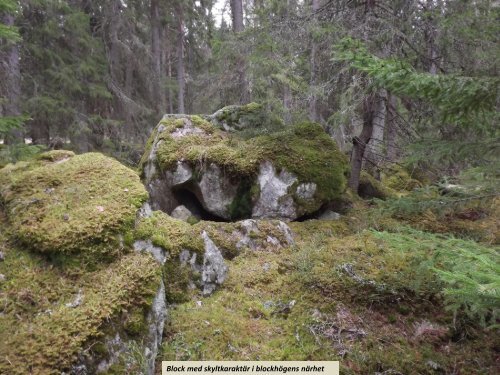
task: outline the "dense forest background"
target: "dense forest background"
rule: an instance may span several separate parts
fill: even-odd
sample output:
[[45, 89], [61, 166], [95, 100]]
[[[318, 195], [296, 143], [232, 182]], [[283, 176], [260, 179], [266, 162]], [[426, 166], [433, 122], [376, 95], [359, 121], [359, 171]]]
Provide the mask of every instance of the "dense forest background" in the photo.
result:
[[[352, 155], [351, 187], [355, 188], [362, 163], [376, 177], [382, 167], [404, 160], [412, 169], [417, 164], [435, 177], [456, 174], [465, 167], [481, 166], [491, 169], [498, 142], [497, 121], [499, 2], [489, 0], [337, 0], [279, 0], [195, 0], [142, 1], [130, 0], [26, 0], [20, 1], [0, 0], [1, 13], [0, 134], [5, 139], [1, 154], [2, 164], [48, 148], [68, 148], [78, 152], [97, 150], [113, 156], [129, 165], [137, 165], [151, 130], [164, 113], [210, 113], [229, 104], [260, 103], [270, 113], [284, 119], [284, 125], [306, 120], [318, 121], [336, 141], [342, 151]], [[22, 144], [26, 137], [31, 145]]]

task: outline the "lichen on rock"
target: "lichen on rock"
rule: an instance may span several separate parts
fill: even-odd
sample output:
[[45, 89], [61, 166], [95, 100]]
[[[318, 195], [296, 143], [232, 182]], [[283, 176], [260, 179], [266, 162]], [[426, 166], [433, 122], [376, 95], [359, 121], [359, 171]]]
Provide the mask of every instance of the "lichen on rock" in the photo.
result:
[[[221, 115], [227, 112], [234, 113], [245, 108], [232, 107], [210, 116], [166, 115], [153, 132], [141, 166], [143, 179], [150, 194], [153, 208], [169, 213], [182, 202], [178, 192], [188, 191], [195, 196], [205, 211], [224, 220], [235, 220], [249, 218], [280, 218], [292, 220], [316, 211], [323, 205], [340, 197], [345, 190], [348, 167], [345, 157], [339, 152], [335, 143], [317, 123], [301, 123], [281, 131], [247, 138], [238, 133], [220, 130]], [[231, 130], [239, 128], [233, 124]]]

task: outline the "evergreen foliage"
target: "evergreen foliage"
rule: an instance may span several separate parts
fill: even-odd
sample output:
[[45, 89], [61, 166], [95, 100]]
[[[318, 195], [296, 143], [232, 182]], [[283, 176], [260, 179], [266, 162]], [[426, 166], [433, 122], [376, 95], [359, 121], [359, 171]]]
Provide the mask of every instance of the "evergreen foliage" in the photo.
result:
[[442, 291], [448, 308], [455, 313], [468, 318], [474, 322], [478, 322], [483, 326], [493, 327], [496, 323], [500, 313], [500, 248], [480, 245], [473, 241], [463, 240], [450, 237], [426, 233], [406, 227], [401, 227], [397, 233], [371, 231], [372, 235], [398, 251], [412, 253], [414, 257], [420, 259], [415, 266], [415, 271], [418, 276], [411, 281], [415, 291], [422, 292], [428, 288], [429, 278], [428, 270], [435, 272], [441, 282], [438, 291]]
[[386, 88], [396, 95], [411, 97], [417, 99], [425, 99], [438, 108], [441, 112], [445, 120], [458, 119], [469, 115], [473, 112], [493, 111], [498, 101], [500, 79], [493, 77], [465, 77], [454, 75], [446, 75], [426, 73], [420, 73], [408, 64], [400, 60], [392, 59], [382, 59], [370, 54], [364, 46], [358, 41], [348, 38], [342, 40], [337, 47], [337, 53], [336, 58], [347, 61], [356, 69], [366, 74], [373, 79], [375, 85]]
[[[18, 28], [14, 26], [10, 26], [0, 23], [0, 40], [4, 39], [3, 40], [9, 43], [16, 42], [20, 41], [20, 37], [18, 32]], [[16, 1], [10, 0], [0, 0], [0, 16], [7, 13], [13, 13], [17, 11], [18, 5]]]

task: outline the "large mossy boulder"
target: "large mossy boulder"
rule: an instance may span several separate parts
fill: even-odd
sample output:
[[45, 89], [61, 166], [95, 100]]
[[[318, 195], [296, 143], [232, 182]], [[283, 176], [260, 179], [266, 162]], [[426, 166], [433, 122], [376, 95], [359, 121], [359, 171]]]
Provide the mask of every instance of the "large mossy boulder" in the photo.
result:
[[68, 151], [52, 151], [40, 155], [37, 159], [6, 166], [0, 172], [0, 248], [2, 252], [0, 290], [0, 373], [17, 374], [41, 374], [64, 373], [80, 374], [101, 373], [154, 373], [155, 358], [161, 341], [166, 312], [165, 295], [161, 266], [152, 255], [134, 252], [132, 246], [137, 212], [148, 196], [137, 173], [112, 159], [96, 153], [77, 155]]
[[[239, 117], [227, 115], [231, 125], [219, 118], [227, 112], [231, 114], [238, 113], [238, 107], [233, 107], [221, 110], [210, 116], [166, 115], [154, 130], [141, 163], [142, 175], [150, 195], [153, 208], [170, 213], [179, 205], [192, 202], [194, 197], [205, 213], [223, 220], [275, 218], [293, 220], [316, 211], [325, 204], [338, 198], [344, 192], [346, 184], [347, 164], [345, 158], [338, 150], [334, 142], [317, 123], [301, 123], [281, 131], [257, 136], [247, 139], [234, 131], [226, 131], [221, 128], [232, 130], [240, 128], [235, 124]], [[243, 128], [248, 129], [246, 122]]]
[[0, 170], [0, 199], [3, 204], [12, 233], [25, 246], [37, 252], [49, 254], [62, 258], [70, 258], [74, 256], [84, 256], [89, 263], [103, 260], [105, 258], [112, 259], [124, 250], [124, 239], [133, 228], [137, 210], [147, 199], [148, 195], [136, 173], [113, 159], [97, 153], [77, 155], [67, 151], [53, 151], [41, 155], [37, 160], [9, 165]]

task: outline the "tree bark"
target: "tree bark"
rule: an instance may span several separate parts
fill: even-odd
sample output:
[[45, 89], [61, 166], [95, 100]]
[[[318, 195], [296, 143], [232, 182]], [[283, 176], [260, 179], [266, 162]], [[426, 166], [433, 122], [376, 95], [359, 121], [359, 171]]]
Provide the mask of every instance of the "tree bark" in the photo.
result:
[[[311, 73], [310, 83], [311, 97], [309, 105], [309, 117], [311, 121], [317, 122], [319, 119], [317, 105], [317, 96], [316, 92], [317, 76], [317, 50], [318, 48], [317, 43], [313, 35], [311, 35], [311, 44], [310, 67], [310, 75]], [[316, 25], [317, 17], [315, 13], [319, 10], [320, 4], [320, 0], [312, 0], [311, 8], [313, 13], [314, 25]]]
[[385, 141], [386, 145], [386, 158], [390, 161], [395, 161], [397, 155], [396, 144], [397, 138], [396, 109], [396, 97], [389, 93], [387, 103], [387, 112], [386, 135]]
[[360, 136], [353, 138], [353, 147], [351, 157], [351, 175], [348, 184], [353, 192], [357, 193], [359, 187], [359, 183], [363, 159], [366, 147], [370, 141], [373, 131], [375, 100], [374, 96], [372, 94], [363, 101], [363, 127]]
[[165, 111], [165, 96], [163, 87], [165, 80], [164, 70], [162, 66], [161, 36], [162, 32], [160, 17], [159, 0], [151, 0], [150, 8], [151, 36], [151, 47], [153, 78], [153, 88], [155, 100], [155, 106], [158, 114], [163, 114]]
[[236, 34], [237, 33], [244, 31], [243, 16], [243, 11], [242, 0], [231, 0], [232, 23], [233, 30]]
[[[5, 102], [1, 107], [1, 116], [17, 116], [21, 115], [20, 107], [21, 87], [21, 80], [19, 56], [19, 45], [14, 43], [4, 49], [6, 50], [0, 54], [0, 79], [1, 97], [6, 98]], [[23, 131], [20, 129], [14, 129], [6, 136], [5, 143], [11, 144], [24, 142], [23, 135]], [[3, 23], [7, 26], [14, 26], [15, 18], [13, 15], [7, 14], [3, 17]]]
[[[239, 104], [244, 104], [250, 101], [250, 96], [246, 74], [246, 63], [244, 57], [240, 53], [236, 60], [237, 68], [238, 83], [239, 96]], [[233, 32], [236, 34], [240, 33], [244, 31], [243, 14], [243, 7], [242, 0], [231, 0], [230, 5], [231, 7]]]
[[174, 95], [172, 87], [172, 54], [169, 47], [169, 49], [167, 53], [167, 75], [169, 80], [168, 91], [168, 97], [169, 113], [173, 113], [174, 111]]
[[185, 34], [184, 26], [183, 11], [181, 5], [176, 5], [176, 13], [178, 22], [177, 27], [178, 27], [177, 50], [177, 71], [178, 93], [178, 113], [185, 114], [185, 73], [184, 50], [184, 32]]
[[285, 110], [284, 115], [284, 120], [286, 124], [290, 124], [292, 119], [292, 117], [291, 112], [293, 103], [292, 105], [293, 98], [290, 86], [288, 84], [284, 84], [283, 87], [283, 105]]
[[386, 123], [387, 93], [385, 89], [379, 89], [375, 95], [373, 124], [373, 128], [371, 138], [371, 144], [366, 151], [365, 160], [369, 161], [367, 166], [375, 178], [380, 179], [380, 165], [383, 160], [384, 138]]
[[[436, 44], [437, 34], [437, 26], [433, 15], [429, 17], [426, 33], [428, 45], [429, 73], [436, 75], [438, 71], [439, 60], [438, 48]], [[433, 0], [427, 0], [426, 7], [428, 12], [433, 12], [440, 10], [440, 5], [438, 1], [437, 6]]]

